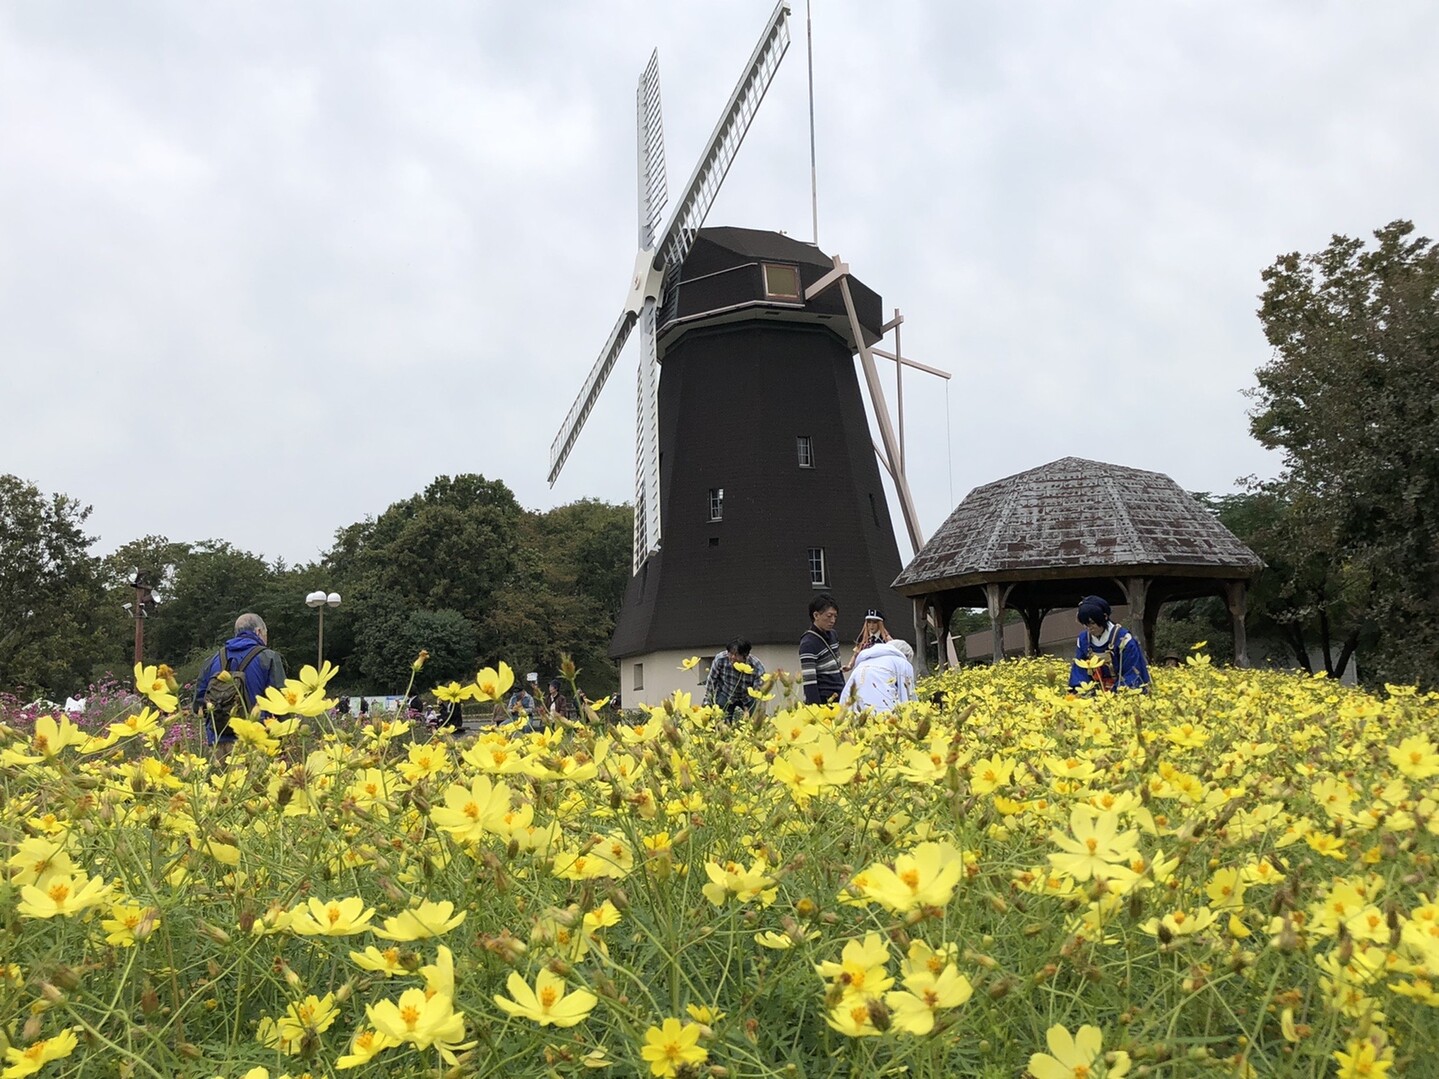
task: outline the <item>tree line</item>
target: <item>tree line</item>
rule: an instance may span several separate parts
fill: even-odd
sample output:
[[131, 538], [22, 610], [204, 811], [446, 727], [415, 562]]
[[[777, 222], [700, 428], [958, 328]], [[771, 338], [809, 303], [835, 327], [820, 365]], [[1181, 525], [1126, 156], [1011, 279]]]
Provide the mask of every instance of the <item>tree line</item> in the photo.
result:
[[472, 678], [478, 666], [504, 660], [520, 672], [557, 673], [563, 654], [574, 658], [585, 691], [597, 696], [613, 691], [617, 675], [606, 653], [629, 568], [633, 516], [629, 507], [585, 499], [541, 513], [523, 509], [504, 483], [477, 475], [444, 476], [378, 515], [337, 530], [333, 546], [316, 562], [294, 565], [265, 559], [221, 540], [186, 542], [153, 535], [126, 542], [108, 556], [96, 556], [83, 526], [90, 510], [65, 494], [47, 495], [15, 476], [0, 475], [0, 689], [27, 699], [76, 693], [108, 672], [127, 672], [133, 657], [133, 570], [138, 567], [159, 598], [144, 617], [144, 651], [148, 662], [169, 662], [183, 678], [194, 675], [247, 609], [265, 617], [272, 642], [293, 668], [316, 661], [317, 615], [303, 603], [310, 591], [340, 592], [344, 601], [324, 614], [325, 657], [341, 666], [337, 688], [358, 693], [401, 692], [409, 681], [412, 663], [422, 648], [430, 653], [415, 688]]

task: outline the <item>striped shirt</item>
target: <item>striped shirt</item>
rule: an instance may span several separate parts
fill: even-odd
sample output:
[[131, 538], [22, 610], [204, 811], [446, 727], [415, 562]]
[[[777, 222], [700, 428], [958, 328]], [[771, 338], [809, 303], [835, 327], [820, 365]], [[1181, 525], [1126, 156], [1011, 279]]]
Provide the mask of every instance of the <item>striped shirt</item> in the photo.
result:
[[842, 691], [845, 682], [837, 634], [833, 630], [823, 632], [812, 626], [802, 637], [799, 644], [799, 654], [804, 693], [806, 703], [823, 703], [837, 698]]

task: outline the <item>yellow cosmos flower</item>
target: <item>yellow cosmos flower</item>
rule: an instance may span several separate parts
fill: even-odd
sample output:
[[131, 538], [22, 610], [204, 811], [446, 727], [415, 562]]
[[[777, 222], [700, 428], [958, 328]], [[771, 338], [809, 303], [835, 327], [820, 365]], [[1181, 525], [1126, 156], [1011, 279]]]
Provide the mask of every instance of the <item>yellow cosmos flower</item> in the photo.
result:
[[448, 683], [434, 688], [433, 693], [437, 700], [448, 703], [460, 703], [473, 698], [475, 689], [474, 684], [464, 685], [452, 680]]
[[128, 902], [116, 902], [111, 905], [110, 917], [102, 920], [101, 928], [107, 932], [106, 943], [119, 947], [132, 947], [140, 940], [146, 939], [161, 920], [159, 912], [156, 908]]
[[369, 1063], [374, 1057], [387, 1048], [392, 1048], [401, 1044], [398, 1040], [375, 1030], [362, 1028], [357, 1030], [352, 1039], [349, 1052], [339, 1057], [335, 1062], [335, 1067], [340, 1070], [345, 1070]]
[[134, 676], [136, 690], [151, 701], [160, 711], [167, 714], [175, 711], [178, 705], [178, 697], [170, 680], [163, 676], [158, 666], [144, 666], [137, 662], [134, 666]]
[[598, 997], [583, 988], [567, 991], [563, 978], [542, 967], [537, 976], [535, 985], [532, 989], [518, 971], [511, 971], [506, 983], [510, 998], [495, 994], [492, 1000], [507, 1014], [528, 1019], [542, 1026], [571, 1027], [585, 1020], [598, 1002]]
[[1106, 1065], [1102, 1048], [1102, 1031], [1093, 1025], [1082, 1025], [1073, 1036], [1063, 1025], [1056, 1024], [1048, 1029], [1045, 1039], [1050, 1052], [1032, 1054], [1027, 1067], [1035, 1079], [1071, 1079], [1103, 1076], [1107, 1079], [1119, 1079], [1129, 1072], [1130, 1062], [1127, 1052], [1118, 1051], [1113, 1054], [1113, 1060]]
[[7, 1079], [16, 1079], [37, 1073], [48, 1062], [66, 1057], [72, 1053], [78, 1044], [75, 1033], [67, 1028], [51, 1038], [37, 1040], [22, 1050], [13, 1046], [5, 1048], [5, 1055], [8, 1065], [0, 1075]]
[[443, 935], [459, 925], [465, 920], [466, 912], [454, 913], [454, 904], [448, 900], [437, 902], [426, 899], [417, 906], [396, 916], [385, 918], [383, 929], [373, 929], [375, 935], [387, 940], [410, 941]]
[[893, 1030], [913, 1035], [924, 1035], [932, 1032], [937, 1012], [961, 1006], [971, 998], [973, 990], [970, 981], [952, 965], [946, 965], [937, 976], [926, 971], [910, 974], [905, 980], [905, 990], [886, 992], [884, 999], [890, 1013]]
[[1138, 835], [1135, 829], [1119, 832], [1119, 814], [1112, 812], [1101, 812], [1088, 805], [1076, 804], [1071, 811], [1071, 835], [1057, 830], [1051, 833], [1051, 839], [1064, 853], [1048, 855], [1049, 860], [1056, 870], [1080, 882], [1096, 877], [1112, 880], [1130, 873], [1127, 864], [1136, 852]]
[[1439, 774], [1439, 751], [1428, 737], [1421, 734], [1416, 734], [1402, 740], [1398, 746], [1388, 747], [1388, 759], [1404, 775], [1413, 779], [1426, 779]]
[[1239, 869], [1225, 867], [1216, 871], [1206, 887], [1206, 893], [1215, 910], [1235, 910], [1242, 909], [1244, 896], [1247, 886]]
[[701, 661], [699, 656], [695, 655], [687, 658], [681, 662], [679, 669], [688, 671], [694, 669]]
[[919, 845], [911, 852], [899, 855], [892, 867], [879, 863], [868, 867], [860, 893], [895, 913], [902, 914], [925, 907], [942, 907], [948, 904], [964, 871], [963, 854], [950, 843], [927, 842]]
[[739, 672], [746, 675], [754, 673], [754, 668], [751, 664], [741, 661], [736, 661], [733, 665], [734, 669]]
[[70, 841], [68, 835], [53, 836], [34, 836], [25, 838], [6, 862], [12, 873], [11, 883], [17, 886], [33, 884], [48, 874], [63, 876], [73, 873], [74, 867], [66, 848]]
[[28, 754], [13, 748], [5, 750], [5, 759], [11, 763], [22, 764], [34, 763], [55, 758], [67, 747], [84, 745], [91, 737], [78, 728], [64, 715], [59, 716], [41, 715], [35, 721], [30, 743], [33, 753]]
[[874, 1001], [856, 997], [844, 999], [835, 1007], [827, 1012], [825, 1018], [826, 1024], [833, 1029], [851, 1038], [878, 1036], [884, 1032], [875, 1024], [874, 1019], [877, 1009], [873, 1007]]
[[1162, 918], [1151, 918], [1139, 926], [1144, 932], [1157, 936], [1163, 941], [1194, 935], [1207, 929], [1215, 923], [1216, 917], [1209, 907], [1200, 907], [1191, 914], [1183, 910], [1172, 911]]
[[792, 767], [796, 783], [804, 790], [816, 792], [824, 787], [841, 785], [848, 782], [854, 777], [859, 760], [864, 756], [864, 749], [853, 743], [837, 741], [832, 733], [823, 731], [805, 746], [790, 750], [783, 759]]
[[1388, 1074], [1393, 1062], [1392, 1049], [1386, 1045], [1381, 1049], [1370, 1039], [1348, 1041], [1344, 1050], [1336, 1051], [1331, 1055], [1338, 1065], [1337, 1079], [1378, 1079]]
[[163, 732], [159, 713], [147, 707], [139, 713], [131, 715], [120, 721], [110, 724], [108, 729], [113, 741], [138, 735], [157, 736]]
[[328, 683], [338, 672], [338, 668], [329, 661], [325, 659], [318, 671], [313, 665], [305, 665], [300, 669], [298, 681], [312, 693], [318, 693], [322, 695]]
[[236, 736], [240, 743], [257, 748], [269, 756], [277, 754], [280, 748], [280, 742], [271, 736], [264, 722], [235, 717], [230, 719], [229, 728]]
[[701, 1064], [708, 1059], [708, 1052], [697, 1044], [702, 1032], [701, 1024], [694, 1023], [682, 1023], [677, 1018], [667, 1017], [659, 1027], [651, 1026], [645, 1032], [641, 1055], [649, 1065], [651, 1075], [663, 1079], [673, 1079], [682, 1067]]
[[283, 687], [270, 686], [255, 702], [256, 709], [276, 717], [284, 716], [313, 717], [323, 714], [336, 705], [337, 700], [325, 698], [323, 687], [315, 689], [298, 680], [287, 679]]
[[786, 950], [803, 941], [820, 939], [821, 933], [817, 930], [805, 932], [797, 926], [785, 934], [767, 930], [756, 933], [753, 938], [761, 946], [775, 950]]
[[313, 1047], [318, 1035], [329, 1029], [338, 1017], [338, 1010], [332, 993], [322, 998], [310, 995], [300, 1001], [290, 1004], [279, 1019], [263, 1018], [258, 1027], [256, 1037], [260, 1044], [291, 1055], [296, 1055]]
[[828, 961], [815, 965], [816, 973], [840, 989], [845, 1000], [857, 998], [861, 1001], [878, 998], [894, 984], [886, 968], [890, 957], [888, 945], [880, 934], [871, 931], [862, 940], [849, 942], [845, 945], [839, 962]]
[[1015, 766], [1015, 762], [1000, 755], [994, 755], [974, 762], [970, 770], [970, 786], [972, 794], [984, 796], [1010, 784]]
[[723, 906], [732, 899], [745, 903], [758, 898], [762, 906], [767, 906], [774, 901], [777, 894], [776, 882], [768, 873], [768, 864], [762, 859], [755, 859], [748, 869], [736, 863], [728, 862], [722, 865], [713, 861], [705, 863], [705, 871], [711, 882], [701, 888], [704, 895], [714, 906]]
[[454, 981], [454, 967], [453, 954], [447, 946], [439, 945], [435, 963], [422, 966], [419, 971], [425, 982], [425, 990], [428, 995], [440, 993], [453, 999], [455, 986]]
[[381, 950], [371, 944], [363, 952], [349, 951], [349, 958], [363, 969], [384, 974], [387, 977], [408, 972], [408, 968], [404, 965], [403, 954], [399, 948], [393, 947]]
[[82, 871], [72, 874], [51, 874], [41, 878], [36, 884], [28, 885], [21, 889], [21, 901], [17, 907], [19, 913], [28, 917], [46, 919], [57, 916], [68, 916], [105, 903], [109, 900], [112, 888], [101, 878], [92, 878]]
[[409, 783], [416, 783], [425, 778], [448, 771], [450, 764], [447, 747], [442, 742], [428, 742], [426, 743], [413, 743], [408, 747], [407, 760], [395, 766], [401, 774]]
[[514, 684], [514, 675], [512, 669], [505, 662], [500, 662], [498, 670], [488, 667], [482, 668], [476, 675], [472, 691], [473, 696], [478, 700], [496, 702], [501, 700]]
[[306, 903], [298, 905], [294, 908], [290, 925], [291, 931], [301, 936], [345, 936], [358, 934], [370, 929], [369, 923], [375, 912], [373, 907], [365, 907], [363, 899], [355, 897], [325, 901], [312, 897]]
[[501, 832], [505, 825], [504, 817], [511, 809], [511, 796], [509, 788], [503, 783], [494, 783], [486, 776], [478, 776], [468, 788], [454, 783], [445, 792], [445, 804], [432, 809], [430, 815], [432, 822], [457, 842], [477, 842], [486, 835]]
[[464, 1033], [464, 1016], [454, 1011], [451, 997], [438, 993], [427, 996], [424, 990], [413, 988], [406, 990], [395, 1003], [389, 1000], [367, 1006], [366, 1013], [377, 1032], [398, 1042], [410, 1043], [421, 1050], [435, 1047], [448, 1064], [456, 1064], [456, 1053], [475, 1043], [461, 1044]]

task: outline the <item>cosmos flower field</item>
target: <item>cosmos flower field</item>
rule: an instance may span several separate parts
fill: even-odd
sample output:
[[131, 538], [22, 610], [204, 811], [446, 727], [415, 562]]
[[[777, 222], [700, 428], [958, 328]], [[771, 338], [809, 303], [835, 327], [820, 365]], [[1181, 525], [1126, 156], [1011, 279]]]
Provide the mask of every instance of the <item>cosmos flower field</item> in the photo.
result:
[[[325, 688], [334, 671], [309, 668], [265, 704], [275, 718], [239, 722], [240, 741], [225, 760], [166, 734], [184, 721], [163, 668], [136, 668], [140, 702], [99, 725], [50, 716], [0, 725], [0, 1076], [239, 1077], [322, 1076], [977, 1076], [1070, 1079], [1129, 1076], [1439, 1075], [1439, 697], [1396, 686], [1376, 695], [1293, 674], [1214, 669], [1199, 655], [1180, 669], [1158, 671], [1151, 696], [1067, 697], [1064, 664], [1044, 659], [945, 673], [922, 685], [923, 700], [885, 717], [798, 705], [781, 677], [752, 720], [731, 726], [682, 695], [616, 726], [596, 718], [528, 735], [510, 724], [453, 740], [396, 722], [334, 727]], [[505, 668], [480, 672], [470, 696], [497, 698]]]

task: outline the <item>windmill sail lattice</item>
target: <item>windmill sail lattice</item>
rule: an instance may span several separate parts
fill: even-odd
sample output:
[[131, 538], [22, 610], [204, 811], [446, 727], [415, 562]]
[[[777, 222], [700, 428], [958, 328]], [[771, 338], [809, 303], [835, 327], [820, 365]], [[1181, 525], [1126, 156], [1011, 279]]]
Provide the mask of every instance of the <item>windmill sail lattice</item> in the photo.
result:
[[636, 321], [640, 321], [643, 344], [637, 380], [634, 563], [636, 571], [660, 545], [660, 525], [657, 333], [668, 299], [666, 291], [669, 275], [682, 264], [715, 199], [752, 120], [789, 45], [788, 7], [780, 0], [771, 17], [664, 230], [655, 236], [667, 199], [657, 55], [652, 55], [637, 88], [639, 244], [631, 286], [622, 312], [551, 446], [550, 484], [554, 484]]

